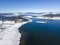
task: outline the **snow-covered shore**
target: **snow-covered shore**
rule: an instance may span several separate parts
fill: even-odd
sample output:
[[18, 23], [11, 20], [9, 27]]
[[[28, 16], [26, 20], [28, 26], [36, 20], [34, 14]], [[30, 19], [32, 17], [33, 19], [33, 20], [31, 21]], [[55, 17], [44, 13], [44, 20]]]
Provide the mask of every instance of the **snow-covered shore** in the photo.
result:
[[39, 16], [41, 17], [36, 16], [38, 17], [34, 17], [40, 19], [47, 19], [56, 20], [60, 20], [60, 17], [52, 17], [54, 18], [48, 17]]
[[19, 33], [18, 28], [25, 24], [29, 22], [31, 22], [31, 19], [30, 21], [24, 22], [21, 23], [21, 22], [16, 23], [9, 28], [5, 29], [4, 31], [0, 33], [0, 38], [1, 36], [0, 41], [0, 45], [19, 45], [20, 41], [19, 41], [21, 37], [21, 33]]

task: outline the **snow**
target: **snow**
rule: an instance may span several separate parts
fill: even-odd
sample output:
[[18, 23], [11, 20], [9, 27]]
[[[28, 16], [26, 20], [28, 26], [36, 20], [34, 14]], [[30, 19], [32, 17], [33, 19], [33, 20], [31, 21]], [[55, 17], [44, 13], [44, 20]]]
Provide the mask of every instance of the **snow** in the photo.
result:
[[13, 21], [0, 21], [0, 29], [3, 29], [8, 28], [15, 24], [15, 22]]
[[[22, 26], [24, 24], [28, 23], [30, 21], [26, 22], [21, 22], [23, 23], [17, 22], [19, 23], [14, 23], [14, 26], [13, 24], [9, 27], [3, 30], [0, 29], [0, 45], [19, 45], [20, 41], [19, 41], [21, 37], [21, 33], [18, 32], [18, 28]], [[9, 23], [9, 24], [12, 23], [8, 21], [3, 23], [5, 24]], [[3, 26], [5, 27], [4, 24]], [[10, 25], [8, 25], [8, 26], [9, 26]]]
[[5, 21], [2, 23], [9, 24], [14, 24], [16, 22], [12, 21]]
[[32, 18], [32, 16], [23, 16], [23, 18]]
[[0, 24], [2, 24], [2, 21], [0, 21]]
[[42, 17], [36, 17], [34, 18], [41, 19], [47, 19], [56, 20], [60, 20], [60, 17], [52, 17], [54, 18], [49, 17], [45, 17], [41, 16]]

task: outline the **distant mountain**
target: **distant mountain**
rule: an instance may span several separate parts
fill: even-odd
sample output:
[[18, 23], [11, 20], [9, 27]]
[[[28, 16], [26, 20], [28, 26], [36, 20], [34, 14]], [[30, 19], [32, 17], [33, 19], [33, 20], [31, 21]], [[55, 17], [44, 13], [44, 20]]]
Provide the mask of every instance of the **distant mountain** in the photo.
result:
[[58, 14], [48, 13], [50, 14], [46, 14], [42, 16], [49, 17], [60, 17], [60, 16], [59, 12]]
[[0, 20], [11, 20], [22, 19], [22, 16], [37, 16], [41, 15], [47, 17], [60, 17], [60, 13], [47, 12], [48, 13], [44, 12], [40, 13], [28, 12], [24, 13], [18, 12], [20, 13], [0, 13]]
[[0, 13], [1, 16], [9, 17], [14, 16], [18, 16], [20, 14], [18, 13]]
[[29, 12], [23, 12], [25, 13], [21, 12], [23, 13], [20, 12], [20, 15], [32, 16], [40, 15], [45, 14], [43, 12], [41, 13]]
[[17, 16], [13, 14], [15, 13], [0, 13], [0, 20], [13, 20], [22, 19], [22, 16], [18, 15]]
[[14, 13], [0, 13], [0, 15], [12, 15]]
[[59, 16], [60, 18], [60, 13], [54, 12], [43, 12], [39, 13], [31, 12], [25, 12], [23, 13], [23, 12], [19, 14], [22, 15], [30, 16], [28, 15], [33, 16], [37, 16], [41, 15], [49, 17], [54, 17], [52, 16], [57, 17]]

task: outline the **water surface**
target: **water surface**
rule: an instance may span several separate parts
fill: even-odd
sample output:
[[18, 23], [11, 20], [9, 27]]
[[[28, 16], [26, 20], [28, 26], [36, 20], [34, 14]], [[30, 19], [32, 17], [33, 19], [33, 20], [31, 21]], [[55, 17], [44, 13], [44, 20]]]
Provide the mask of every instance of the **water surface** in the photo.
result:
[[[25, 42], [25, 43], [21, 45], [60, 45], [60, 21], [58, 20], [48, 20], [40, 19], [32, 18], [32, 22], [28, 23], [24, 25], [20, 28], [19, 27], [20, 31], [19, 29], [20, 33], [24, 32], [26, 36], [23, 38], [21, 39], [26, 41]], [[36, 21], [44, 21], [48, 23], [36, 23]]]

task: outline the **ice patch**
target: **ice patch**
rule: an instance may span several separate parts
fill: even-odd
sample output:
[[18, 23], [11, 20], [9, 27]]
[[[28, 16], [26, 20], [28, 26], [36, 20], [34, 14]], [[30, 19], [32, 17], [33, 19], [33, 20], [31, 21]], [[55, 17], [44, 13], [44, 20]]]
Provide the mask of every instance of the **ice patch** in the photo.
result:
[[48, 22], [40, 21], [36, 21], [36, 23], [46, 23]]

